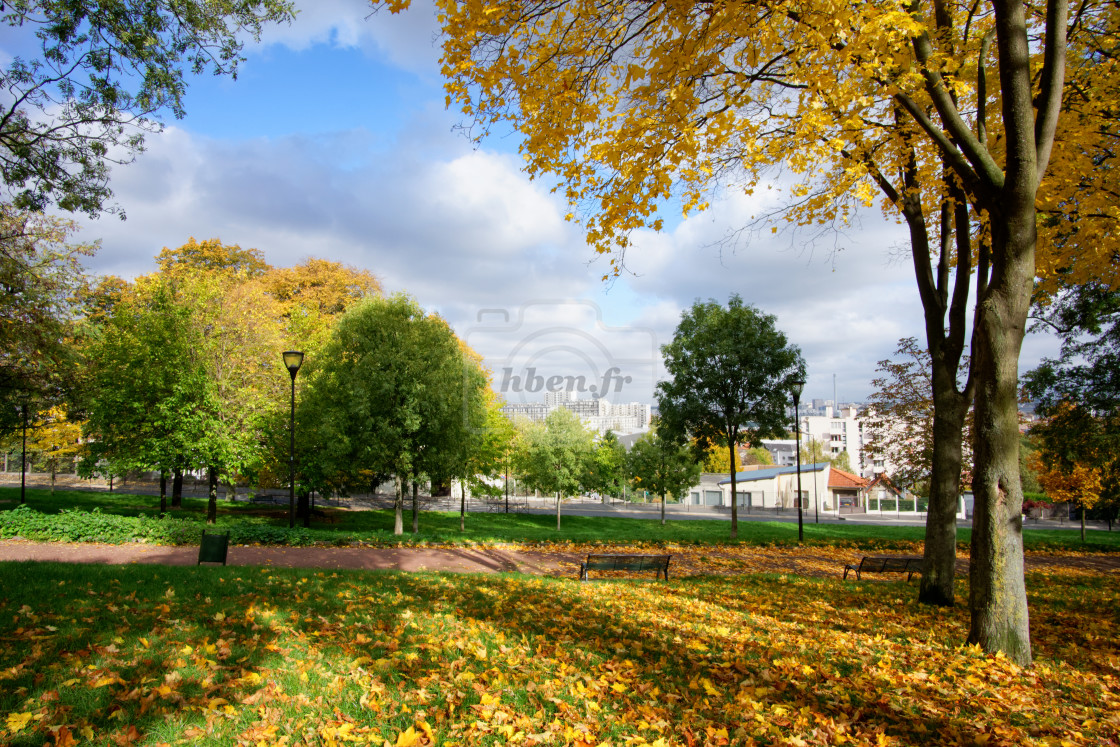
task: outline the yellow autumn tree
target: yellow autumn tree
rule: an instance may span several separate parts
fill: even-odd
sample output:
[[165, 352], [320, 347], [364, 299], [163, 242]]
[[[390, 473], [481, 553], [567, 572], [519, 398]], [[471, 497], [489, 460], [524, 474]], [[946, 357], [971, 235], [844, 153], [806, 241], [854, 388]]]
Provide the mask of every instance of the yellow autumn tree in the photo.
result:
[[74, 472], [76, 461], [83, 451], [80, 423], [71, 421], [65, 409], [61, 407], [53, 407], [46, 411], [38, 413], [34, 423], [28, 428], [28, 450], [35, 454], [38, 462], [45, 467], [50, 474], [52, 495], [55, 489], [56, 477], [59, 472]]
[[[718, 445], [710, 445], [705, 452], [703, 464], [703, 472], [713, 473], [728, 474], [732, 471], [729, 463], [730, 457], [729, 450]], [[736, 463], [734, 468], [735, 472], [741, 472], [743, 468], [738, 449], [735, 449], [735, 459]]]
[[[517, 129], [528, 174], [555, 179], [592, 244], [619, 272], [635, 229], [661, 229], [665, 203], [678, 200], [686, 214], [706, 207], [711, 194], [727, 187], [753, 192], [777, 166], [793, 179], [785, 216], [797, 224], [844, 223], [858, 207], [876, 202], [908, 222], [935, 375], [935, 393], [953, 414], [939, 442], [960, 440], [965, 406], [975, 392], [978, 429], [973, 481], [978, 516], [973, 530], [970, 641], [1026, 664], [1031, 660], [1021, 541], [1012, 528], [1021, 505], [1016, 427], [1017, 362], [1034, 278], [1037, 241], [1035, 205], [1039, 184], [1047, 171], [1063, 99], [1067, 41], [1111, 11], [1103, 1], [1081, 4], [1072, 23], [1067, 0], [1054, 0], [1043, 6], [1012, 0], [924, 3], [919, 0], [714, 2], [561, 0], [553, 2], [439, 0], [447, 94], [481, 138], [496, 127]], [[962, 389], [954, 384], [969, 322], [970, 270], [976, 268], [972, 376]], [[391, 10], [403, 9], [408, 0], [389, 0]], [[951, 556], [942, 554], [938, 568], [951, 568]], [[953, 485], [950, 463], [940, 484]], [[936, 544], [951, 548], [944, 534]]]
[[1052, 501], [1060, 503], [1072, 503], [1086, 509], [1094, 507], [1098, 503], [1102, 486], [1102, 476], [1100, 467], [1077, 462], [1066, 469], [1055, 463], [1045, 463], [1041, 452], [1036, 451], [1031, 455], [1029, 463], [1035, 471], [1039, 482], [1046, 494]]

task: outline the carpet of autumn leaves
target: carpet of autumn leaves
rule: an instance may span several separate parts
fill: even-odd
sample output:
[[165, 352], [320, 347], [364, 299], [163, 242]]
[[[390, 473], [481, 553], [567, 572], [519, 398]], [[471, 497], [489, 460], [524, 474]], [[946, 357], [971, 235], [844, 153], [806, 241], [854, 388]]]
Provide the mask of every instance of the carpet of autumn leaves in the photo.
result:
[[968, 611], [923, 608], [914, 603], [915, 587], [895, 580], [854, 582], [794, 575], [733, 575], [599, 583], [529, 576], [338, 572], [269, 568], [191, 568], [5, 563], [0, 570], [0, 742], [16, 745], [179, 744], [569, 745], [744, 745], [755, 744], [952, 745], [1120, 745], [1120, 595], [1113, 576], [1062, 567], [1029, 574], [1036, 665], [1028, 670], [964, 645]]

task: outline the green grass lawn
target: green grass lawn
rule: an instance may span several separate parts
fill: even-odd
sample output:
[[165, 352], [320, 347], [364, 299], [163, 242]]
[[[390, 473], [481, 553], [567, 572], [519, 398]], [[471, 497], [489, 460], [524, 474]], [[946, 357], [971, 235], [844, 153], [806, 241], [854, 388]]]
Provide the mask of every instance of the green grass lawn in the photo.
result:
[[967, 611], [918, 607], [906, 582], [854, 582], [769, 576], [594, 583], [511, 575], [410, 574], [226, 567], [90, 566], [41, 563], [0, 563], [0, 743], [15, 745], [125, 744], [540, 745], [622, 747], [748, 744], [959, 745], [1113, 745], [1120, 736], [1120, 597], [1113, 579], [1076, 574], [1027, 577], [1036, 665], [1026, 670], [966, 645]]
[[[219, 501], [218, 529], [229, 529], [234, 544], [383, 544], [546, 543], [567, 542], [581, 544], [721, 544], [729, 542], [729, 522], [722, 520], [669, 520], [663, 527], [657, 519], [563, 516], [561, 532], [556, 530], [554, 514], [468, 513], [465, 532], [459, 532], [459, 513], [426, 511], [421, 514], [419, 534], [394, 537], [392, 511], [351, 511], [330, 509], [308, 529], [289, 529], [285, 507]], [[22, 536], [31, 539], [114, 542], [144, 541], [162, 544], [195, 544], [204, 526], [205, 499], [184, 498], [184, 507], [161, 520], [158, 516], [158, 497], [104, 492], [28, 490], [27, 509], [14, 510], [18, 503], [18, 488], [0, 488], [0, 521], [0, 537]], [[830, 521], [820, 524], [804, 524], [806, 544], [885, 550], [907, 550], [925, 537], [922, 526], [865, 525]], [[1032, 550], [1120, 552], [1120, 532], [1090, 531], [1084, 545], [1077, 530], [1028, 529], [1024, 531], [1025, 547]], [[743, 520], [739, 524], [739, 543], [796, 545], [796, 522]], [[967, 547], [971, 530], [961, 529], [958, 535], [960, 544]], [[406, 528], [411, 526], [410, 512], [406, 511]]]

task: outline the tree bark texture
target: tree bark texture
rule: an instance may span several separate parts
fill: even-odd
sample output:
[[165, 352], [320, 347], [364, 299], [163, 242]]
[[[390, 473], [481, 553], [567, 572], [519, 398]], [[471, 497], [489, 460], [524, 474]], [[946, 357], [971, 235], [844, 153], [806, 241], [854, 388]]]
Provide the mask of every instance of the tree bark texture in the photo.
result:
[[974, 509], [970, 566], [970, 643], [979, 644], [985, 651], [1001, 651], [1018, 664], [1028, 666], [1032, 658], [1029, 633], [1029, 619], [1025, 587], [1022, 534], [1022, 492], [1019, 469], [1018, 360], [1028, 312], [1034, 271], [1035, 215], [1033, 200], [1010, 213], [1005, 222], [993, 222], [993, 250], [1002, 254], [1001, 272], [994, 272], [988, 292], [978, 306], [973, 352], [977, 376], [977, 394], [975, 406], [975, 466], [973, 479]]
[[933, 368], [934, 433], [929, 502], [927, 513], [922, 573], [919, 590], [919, 603], [941, 606], [953, 606], [955, 602], [957, 522], [963, 453], [962, 446], [964, 423], [969, 405], [969, 401], [957, 392], [954, 378], [935, 362]]

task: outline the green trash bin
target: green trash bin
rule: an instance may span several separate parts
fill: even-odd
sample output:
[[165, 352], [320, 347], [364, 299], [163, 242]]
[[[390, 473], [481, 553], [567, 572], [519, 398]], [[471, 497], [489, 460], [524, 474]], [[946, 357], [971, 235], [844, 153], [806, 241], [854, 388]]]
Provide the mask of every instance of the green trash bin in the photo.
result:
[[204, 563], [220, 563], [224, 566], [227, 561], [229, 538], [229, 532], [219, 533], [208, 533], [203, 529], [197, 565]]

